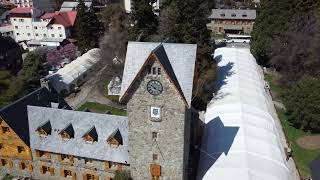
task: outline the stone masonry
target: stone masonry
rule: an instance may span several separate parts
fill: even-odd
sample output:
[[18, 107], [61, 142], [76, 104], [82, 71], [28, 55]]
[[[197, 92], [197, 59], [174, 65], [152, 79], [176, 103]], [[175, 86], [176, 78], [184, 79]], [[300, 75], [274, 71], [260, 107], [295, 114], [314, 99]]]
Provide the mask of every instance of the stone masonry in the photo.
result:
[[[168, 75], [162, 69], [160, 75], [156, 75], [148, 74], [147, 69], [144, 69], [144, 71], [133, 84], [133, 86], [128, 94], [130, 95], [127, 107], [129, 122], [129, 142], [130, 152], [129, 150], [131, 176], [136, 180], [145, 179], [151, 179], [150, 164], [156, 164], [161, 166], [161, 174], [160, 179], [169, 180], [173, 180], [186, 179], [184, 169], [185, 169], [188, 155], [189, 139], [189, 120], [185, 118], [189, 111], [181, 96], [174, 86], [175, 86], [169, 79]], [[147, 92], [147, 83], [151, 80], [158, 80], [163, 85], [163, 92], [159, 95], [154, 96]], [[151, 106], [161, 108], [161, 121], [157, 122], [151, 121]], [[155, 67], [157, 68], [162, 66], [156, 62], [151, 60], [149, 66]], [[151, 136], [154, 131], [158, 134], [156, 140]], [[154, 155], [155, 153], [158, 157], [154, 160]]]

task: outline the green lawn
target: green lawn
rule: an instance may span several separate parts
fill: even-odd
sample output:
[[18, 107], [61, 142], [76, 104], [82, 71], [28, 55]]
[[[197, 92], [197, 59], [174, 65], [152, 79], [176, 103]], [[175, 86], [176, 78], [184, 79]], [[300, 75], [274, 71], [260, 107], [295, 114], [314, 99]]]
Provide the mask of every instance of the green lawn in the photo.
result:
[[306, 178], [310, 176], [310, 172], [308, 166], [309, 162], [313, 160], [318, 156], [320, 155], [320, 149], [316, 150], [307, 150], [299, 146], [296, 142], [297, 139], [305, 135], [312, 135], [311, 133], [303, 131], [304, 130], [294, 128], [288, 121], [287, 117], [284, 111], [279, 109], [277, 109], [277, 114], [280, 119], [286, 135], [289, 142], [293, 151], [294, 160], [295, 160], [297, 167], [304, 178]]
[[79, 111], [84, 111], [85, 109], [89, 109], [90, 111], [100, 113], [104, 113], [108, 111], [109, 111], [114, 115], [126, 116], [127, 114], [125, 110], [116, 108], [114, 107], [108, 106], [106, 105], [93, 102], [87, 102], [82, 105], [82, 106], [77, 109]]
[[[290, 121], [289, 123], [285, 110], [277, 109], [277, 113], [280, 120], [288, 141], [290, 144], [293, 151], [293, 154], [295, 162], [299, 171], [304, 178], [310, 177], [310, 172], [308, 166], [309, 162], [316, 158], [316, 157], [320, 155], [320, 149], [318, 150], [307, 150], [299, 146], [296, 142], [296, 140], [300, 137], [307, 135], [315, 135], [308, 132], [306, 132], [300, 129], [297, 129], [291, 125]], [[279, 94], [282, 90], [280, 86], [276, 84], [276, 81], [273, 75], [269, 74], [265, 75], [265, 80], [269, 82], [270, 88], [274, 93]]]
[[12, 180], [13, 178], [13, 176], [12, 176], [8, 174], [4, 176], [2, 180]]

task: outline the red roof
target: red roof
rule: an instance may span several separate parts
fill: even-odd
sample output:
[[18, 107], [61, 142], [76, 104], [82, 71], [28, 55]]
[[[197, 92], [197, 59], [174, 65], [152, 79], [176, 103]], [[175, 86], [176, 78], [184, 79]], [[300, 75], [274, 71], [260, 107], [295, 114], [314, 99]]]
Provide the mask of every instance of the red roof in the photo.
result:
[[31, 9], [35, 10], [33, 9], [35, 8], [27, 7], [20, 7], [22, 8], [18, 7], [20, 8], [15, 8], [10, 11], [10, 13], [21, 14], [31, 13]]
[[46, 13], [40, 17], [42, 18], [40, 19], [50, 19], [54, 17], [55, 13]]
[[[58, 12], [54, 13], [54, 14], [53, 18], [51, 22], [55, 24], [60, 24], [64, 26], [65, 27], [67, 27], [74, 26], [74, 25], [76, 18], [77, 12], [75, 11], [70, 11], [66, 12]], [[46, 16], [49, 17], [49, 15]]]

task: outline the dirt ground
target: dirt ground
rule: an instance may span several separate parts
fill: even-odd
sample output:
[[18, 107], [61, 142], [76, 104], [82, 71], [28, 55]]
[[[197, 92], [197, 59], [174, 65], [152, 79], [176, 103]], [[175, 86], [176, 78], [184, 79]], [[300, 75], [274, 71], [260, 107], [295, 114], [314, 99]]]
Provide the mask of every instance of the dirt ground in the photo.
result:
[[301, 137], [296, 140], [297, 144], [303, 148], [310, 150], [313, 150], [320, 149], [320, 135], [315, 135], [317, 136], [305, 136]]

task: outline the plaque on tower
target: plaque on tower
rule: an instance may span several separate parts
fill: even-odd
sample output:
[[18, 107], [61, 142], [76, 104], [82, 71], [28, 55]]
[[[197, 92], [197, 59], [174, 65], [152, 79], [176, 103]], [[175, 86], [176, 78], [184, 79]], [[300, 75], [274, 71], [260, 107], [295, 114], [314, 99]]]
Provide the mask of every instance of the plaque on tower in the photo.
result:
[[155, 121], [160, 121], [161, 117], [161, 108], [159, 107], [151, 107], [151, 119]]

